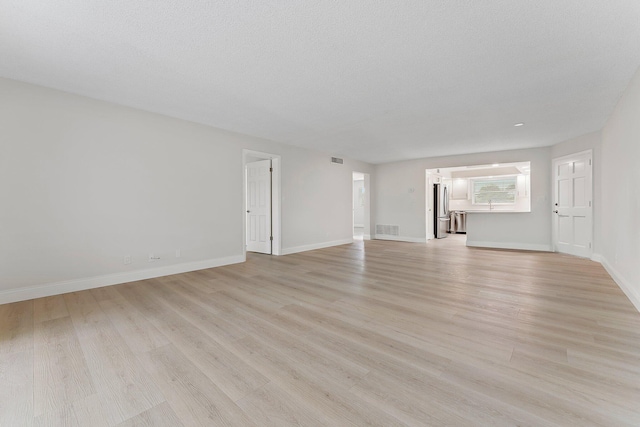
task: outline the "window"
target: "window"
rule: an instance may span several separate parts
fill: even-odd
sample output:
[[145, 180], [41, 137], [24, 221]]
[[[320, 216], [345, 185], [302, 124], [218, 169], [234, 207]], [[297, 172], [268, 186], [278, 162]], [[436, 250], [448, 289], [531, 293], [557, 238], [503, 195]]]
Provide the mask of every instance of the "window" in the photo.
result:
[[472, 180], [473, 200], [473, 204], [515, 204], [517, 191], [517, 180], [516, 176], [507, 176], [509, 177], [491, 178], [480, 178]]

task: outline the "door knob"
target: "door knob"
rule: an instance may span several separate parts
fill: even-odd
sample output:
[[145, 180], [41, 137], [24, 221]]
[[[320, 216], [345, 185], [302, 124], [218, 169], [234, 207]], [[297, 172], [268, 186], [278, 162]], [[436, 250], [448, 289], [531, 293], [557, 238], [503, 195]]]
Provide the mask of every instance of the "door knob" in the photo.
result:
[[245, 211], [248, 213], [250, 213], [250, 210]]
[[558, 206], [558, 203], [555, 203], [555, 206]]
[[554, 213], [558, 214], [558, 210], [554, 210]]

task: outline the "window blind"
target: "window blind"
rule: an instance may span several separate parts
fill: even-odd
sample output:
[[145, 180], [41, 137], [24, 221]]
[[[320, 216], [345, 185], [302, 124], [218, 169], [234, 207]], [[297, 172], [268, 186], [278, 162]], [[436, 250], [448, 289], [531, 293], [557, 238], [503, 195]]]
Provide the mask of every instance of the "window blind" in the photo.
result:
[[517, 178], [514, 176], [510, 177], [490, 178], [473, 179], [473, 204], [488, 204], [489, 202], [494, 203], [513, 204], [516, 200], [516, 191]]

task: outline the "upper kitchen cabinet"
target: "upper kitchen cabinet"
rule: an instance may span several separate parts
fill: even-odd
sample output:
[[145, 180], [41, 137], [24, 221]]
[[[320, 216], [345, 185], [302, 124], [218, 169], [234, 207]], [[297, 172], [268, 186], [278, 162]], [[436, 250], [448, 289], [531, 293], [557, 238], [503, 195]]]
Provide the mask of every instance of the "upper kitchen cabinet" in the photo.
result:
[[452, 184], [451, 197], [452, 200], [465, 200], [469, 199], [469, 183], [468, 179], [462, 178], [457, 178], [452, 180]]
[[522, 174], [517, 176], [517, 197], [527, 197], [529, 194], [529, 188], [530, 184], [529, 179], [530, 175], [528, 174], [526, 175]]

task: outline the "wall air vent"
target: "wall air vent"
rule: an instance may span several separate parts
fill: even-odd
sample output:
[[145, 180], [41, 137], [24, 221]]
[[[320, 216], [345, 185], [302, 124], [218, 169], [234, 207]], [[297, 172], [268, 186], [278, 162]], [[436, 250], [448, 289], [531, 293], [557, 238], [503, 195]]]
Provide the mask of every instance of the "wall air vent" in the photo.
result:
[[381, 235], [387, 235], [398, 236], [399, 234], [399, 226], [395, 225], [376, 224], [376, 234]]
[[331, 159], [331, 163], [338, 164], [343, 164], [344, 160], [342, 158], [332, 157]]

